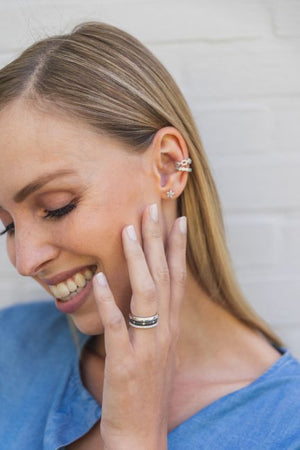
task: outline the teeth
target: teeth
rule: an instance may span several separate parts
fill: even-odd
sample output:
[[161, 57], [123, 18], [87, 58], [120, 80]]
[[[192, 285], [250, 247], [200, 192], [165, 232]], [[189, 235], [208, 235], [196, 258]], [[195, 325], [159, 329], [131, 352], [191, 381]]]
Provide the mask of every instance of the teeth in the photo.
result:
[[66, 283], [68, 288], [70, 292], [73, 292], [77, 290], [77, 286], [75, 282], [71, 279], [68, 279]]
[[68, 288], [66, 284], [62, 282], [63, 283], [59, 283], [56, 287], [59, 295], [57, 296], [60, 298], [66, 297], [70, 293]]
[[58, 298], [59, 296], [59, 292], [56, 286], [49, 286], [51, 291], [55, 298]]
[[81, 273], [77, 273], [74, 278], [75, 283], [80, 287], [84, 287], [86, 283], [86, 279], [85, 278]]
[[63, 301], [67, 301], [72, 298], [80, 292], [86, 285], [88, 281], [92, 279], [94, 273], [90, 269], [86, 269], [83, 275], [80, 271], [72, 277], [67, 280], [56, 285], [50, 285], [49, 287], [54, 297], [59, 299]]
[[87, 280], [88, 280], [92, 279], [93, 275], [92, 271], [88, 269], [84, 272], [84, 275], [86, 279]]

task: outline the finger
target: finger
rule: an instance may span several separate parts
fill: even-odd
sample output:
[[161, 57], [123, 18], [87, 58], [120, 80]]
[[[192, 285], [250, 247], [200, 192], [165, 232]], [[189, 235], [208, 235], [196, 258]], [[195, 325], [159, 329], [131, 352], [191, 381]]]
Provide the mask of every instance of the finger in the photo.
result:
[[130, 225], [123, 230], [122, 235], [124, 252], [127, 263], [132, 292], [131, 311], [133, 315], [144, 317], [151, 316], [157, 313], [157, 295], [155, 285], [149, 270], [143, 250], [137, 239], [134, 227]]
[[129, 353], [131, 347], [127, 327], [122, 313], [116, 304], [106, 278], [104, 274], [101, 272], [94, 276], [93, 281], [93, 285], [96, 302], [101, 320], [104, 326], [105, 342], [105, 346], [106, 354], [118, 361], [123, 360], [124, 356]]
[[142, 226], [143, 246], [146, 259], [150, 272], [156, 288], [157, 295], [158, 311], [160, 315], [160, 323], [168, 320], [169, 316], [170, 294], [170, 277], [161, 230], [157, 204], [153, 204], [145, 210], [142, 222]]
[[186, 249], [187, 227], [187, 221], [185, 216], [176, 219], [176, 220], [171, 231], [168, 241], [168, 249], [167, 258], [170, 275], [171, 302], [170, 305], [170, 314], [176, 327], [178, 325], [180, 309], [185, 290], [186, 274]]

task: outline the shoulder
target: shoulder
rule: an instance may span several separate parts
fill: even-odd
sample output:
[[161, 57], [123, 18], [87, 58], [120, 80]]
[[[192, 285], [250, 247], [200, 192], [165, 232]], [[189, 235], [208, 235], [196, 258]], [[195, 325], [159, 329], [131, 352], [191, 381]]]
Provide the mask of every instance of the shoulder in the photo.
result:
[[[244, 450], [257, 449], [263, 450], [271, 449], [300, 449], [300, 443], [300, 363], [290, 352], [283, 349], [284, 353], [262, 376], [249, 385], [225, 396], [204, 408], [171, 432], [169, 441], [171, 450], [181, 449], [191, 450], [199, 447], [200, 441], [202, 449], [225, 448]], [[182, 442], [186, 443], [182, 447]]]
[[285, 421], [287, 426], [295, 424], [299, 430], [300, 424], [300, 416], [297, 412], [300, 408], [300, 363], [290, 352], [285, 349], [281, 349], [283, 354], [266, 372], [246, 388], [242, 389], [234, 395], [228, 397], [228, 401], [238, 405], [248, 419], [251, 417], [256, 421], [260, 416], [260, 424], [267, 423], [273, 426], [277, 425], [277, 429], [282, 428]]
[[[52, 302], [48, 301], [39, 301], [30, 303], [18, 304], [0, 310], [0, 333], [1, 341], [6, 343], [7, 345], [20, 343], [20, 339], [31, 338], [37, 343], [39, 339], [45, 339], [49, 330], [62, 330], [66, 328], [67, 322], [66, 317], [59, 313]], [[31, 341], [26, 341], [27, 345]]]
[[[30, 327], [32, 323], [38, 321], [43, 318], [47, 322], [61, 318], [62, 316], [57, 310], [53, 304], [53, 302], [47, 301], [34, 301], [36, 302], [25, 303], [21, 303], [13, 305], [12, 306], [0, 309], [0, 321], [1, 325], [0, 332], [11, 331], [11, 326], [15, 324], [21, 326], [22, 330]], [[18, 329], [14, 330], [18, 332]]]
[[[289, 397], [294, 395], [296, 392], [300, 394], [300, 363], [287, 349], [281, 348], [282, 356], [254, 383], [254, 390], [262, 391], [262, 394], [266, 393], [266, 398], [270, 398], [270, 401], [289, 402]], [[300, 395], [294, 398], [292, 403], [300, 405]]]
[[68, 321], [66, 316], [57, 311], [53, 303], [49, 301], [42, 301], [16, 305], [0, 310], [0, 336], [1, 342], [6, 344], [1, 346], [0, 355], [0, 369], [25, 366], [32, 367], [38, 364], [46, 363], [54, 359], [58, 360], [63, 357], [63, 354], [74, 355], [76, 352], [76, 346], [74, 342]]
[[73, 374], [78, 362], [78, 351], [67, 317], [57, 310], [52, 302], [44, 301], [17, 305], [0, 310], [0, 337], [1, 341], [0, 356], [0, 441], [7, 443], [6, 448], [42, 448], [42, 442], [46, 427], [53, 414], [53, 409], [58, 408], [68, 386], [73, 394], [78, 379]]
[[12, 409], [17, 396], [25, 399], [28, 394], [34, 386], [40, 397], [51, 396], [52, 387], [57, 386], [58, 380], [62, 379], [68, 369], [78, 358], [78, 350], [66, 316], [57, 311], [52, 302], [44, 301], [17, 305], [0, 310], [0, 337], [2, 345], [0, 351], [0, 402], [4, 400]]
[[[282, 349], [283, 354], [265, 373], [249, 386], [231, 397], [229, 395], [227, 406], [225, 401], [223, 407], [225, 408], [229, 406], [235, 413], [229, 415], [229, 419], [228, 423], [234, 426], [247, 436], [246, 440], [249, 440], [249, 448], [252, 448], [250, 443], [254, 443], [262, 449], [274, 448], [300, 448], [300, 417], [299, 413], [300, 407], [300, 363], [288, 350]], [[253, 430], [251, 434], [248, 434], [251, 428]]]

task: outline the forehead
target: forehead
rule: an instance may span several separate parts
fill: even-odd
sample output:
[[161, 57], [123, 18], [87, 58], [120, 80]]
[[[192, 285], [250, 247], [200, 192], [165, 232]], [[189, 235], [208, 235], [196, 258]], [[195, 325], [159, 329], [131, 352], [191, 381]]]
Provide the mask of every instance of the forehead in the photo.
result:
[[139, 164], [137, 154], [133, 152], [125, 152], [120, 143], [103, 134], [97, 133], [84, 124], [58, 114], [48, 114], [36, 110], [21, 99], [8, 105], [0, 111], [0, 153], [1, 157], [0, 172], [0, 205], [3, 197], [11, 196], [25, 185], [44, 174], [64, 169], [77, 171], [90, 179], [101, 176], [106, 177], [115, 173], [124, 174], [124, 169], [133, 168], [133, 158]]
[[38, 160], [48, 159], [49, 160], [59, 152], [64, 154], [66, 158], [72, 148], [73, 154], [83, 146], [87, 139], [96, 138], [96, 134], [84, 127], [83, 125], [56, 114], [48, 114], [38, 111], [31, 107], [25, 101], [19, 100], [8, 105], [0, 111], [0, 146], [1, 156], [6, 158], [10, 156], [14, 158], [20, 157], [25, 158], [34, 157]]

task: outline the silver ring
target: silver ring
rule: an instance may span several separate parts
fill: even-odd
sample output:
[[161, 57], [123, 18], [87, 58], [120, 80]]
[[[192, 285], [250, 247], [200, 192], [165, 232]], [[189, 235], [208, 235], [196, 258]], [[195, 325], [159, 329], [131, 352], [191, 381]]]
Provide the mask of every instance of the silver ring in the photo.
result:
[[153, 327], [157, 326], [158, 322], [159, 314], [156, 314], [152, 316], [144, 317], [139, 316], [135, 316], [130, 313], [129, 316], [129, 325], [135, 328], [153, 328]]

